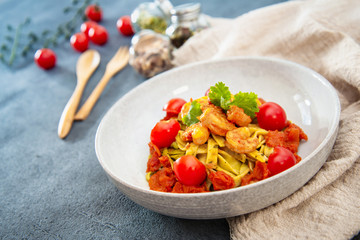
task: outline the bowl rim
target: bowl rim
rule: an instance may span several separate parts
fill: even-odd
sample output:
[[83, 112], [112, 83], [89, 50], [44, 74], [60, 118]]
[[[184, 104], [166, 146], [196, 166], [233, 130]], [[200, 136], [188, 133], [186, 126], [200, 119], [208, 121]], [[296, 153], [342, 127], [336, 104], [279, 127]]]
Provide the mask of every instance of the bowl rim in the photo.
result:
[[[291, 61], [273, 57], [253, 56], [234, 56], [230, 57], [207, 60], [196, 62], [180, 66], [157, 75], [136, 86], [116, 101], [105, 114], [100, 123], [97, 129], [95, 137], [95, 149], [96, 155], [100, 164], [107, 174], [112, 178], [125, 187], [147, 194], [154, 195], [158, 197], [177, 198], [187, 198], [191, 199], [221, 195], [226, 194], [231, 194], [235, 192], [244, 191], [254, 188], [260, 185], [264, 185], [268, 182], [273, 181], [302, 166], [321, 151], [328, 143], [333, 135], [336, 134], [338, 128], [340, 117], [340, 111], [341, 107], [339, 98], [333, 85], [323, 76], [310, 68]], [[123, 99], [133, 94], [139, 87], [143, 88], [160, 78], [167, 75], [173, 74], [179, 71], [190, 68], [195, 68], [200, 65], [213, 64], [234, 61], [243, 61], [246, 60], [250, 60], [271, 62], [277, 64], [289, 65], [289, 66], [298, 68], [313, 75], [317, 80], [327, 88], [334, 99], [336, 103], [335, 108], [335, 116], [331, 122], [330, 128], [326, 136], [316, 149], [315, 149], [306, 157], [292, 167], [280, 173], [260, 181], [244, 186], [218, 191], [199, 193], [181, 193], [161, 192], [143, 188], [129, 183], [118, 177], [109, 169], [108, 169], [106, 164], [100, 153], [99, 144], [101, 133], [104, 123], [118, 103]]]

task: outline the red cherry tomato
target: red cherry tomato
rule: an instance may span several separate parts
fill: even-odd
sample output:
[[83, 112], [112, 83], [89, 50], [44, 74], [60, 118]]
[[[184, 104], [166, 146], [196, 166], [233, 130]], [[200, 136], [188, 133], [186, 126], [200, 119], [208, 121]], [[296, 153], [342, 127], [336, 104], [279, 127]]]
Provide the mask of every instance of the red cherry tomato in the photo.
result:
[[175, 175], [179, 181], [181, 183], [185, 185], [192, 186], [199, 185], [205, 181], [207, 175], [206, 170], [206, 169], [203, 163], [202, 163], [195, 157], [191, 155], [186, 155], [181, 157], [174, 162], [173, 167]]
[[90, 28], [88, 34], [89, 32], [89, 37], [92, 42], [98, 45], [103, 45], [107, 42], [108, 38], [108, 33], [105, 27], [101, 26], [102, 25], [98, 25]]
[[169, 100], [167, 104], [162, 109], [168, 113], [175, 114], [179, 114], [181, 110], [182, 106], [187, 102], [183, 99], [179, 98], [174, 98], [170, 100]]
[[70, 41], [71, 45], [76, 51], [83, 52], [88, 49], [89, 43], [88, 37], [82, 32], [80, 33], [76, 33], [71, 36]]
[[279, 147], [275, 147], [273, 153], [269, 155], [268, 162], [268, 170], [270, 171], [271, 175], [275, 175], [295, 165], [296, 163], [296, 159], [293, 153], [289, 150], [283, 147], [277, 146]]
[[159, 148], [169, 147], [175, 140], [176, 134], [177, 136], [179, 129], [180, 131], [180, 125], [178, 121], [174, 119], [170, 119], [172, 120], [164, 121], [159, 121], [152, 130], [151, 133], [150, 138], [151, 142], [157, 146]]
[[130, 36], [134, 34], [134, 31], [131, 24], [131, 18], [128, 16], [123, 16], [118, 19], [116, 25], [119, 32], [126, 36]]
[[92, 21], [87, 21], [83, 23], [82, 23], [80, 27], [81, 32], [82, 32], [87, 36], [89, 36], [89, 32], [90, 28], [95, 27], [99, 26], [98, 25], [96, 22]]
[[95, 4], [91, 4], [86, 7], [85, 12], [86, 17], [91, 20], [97, 22], [101, 21], [102, 17], [102, 10], [99, 6]]
[[42, 68], [46, 70], [50, 69], [54, 67], [56, 63], [56, 55], [51, 49], [43, 48], [38, 50], [37, 50], [34, 56], [34, 60], [37, 65]]
[[267, 102], [259, 106], [259, 112], [256, 113], [257, 118], [259, 126], [267, 130], [281, 130], [285, 127], [287, 123], [287, 119], [286, 114], [283, 108], [279, 105], [275, 103], [271, 102]]

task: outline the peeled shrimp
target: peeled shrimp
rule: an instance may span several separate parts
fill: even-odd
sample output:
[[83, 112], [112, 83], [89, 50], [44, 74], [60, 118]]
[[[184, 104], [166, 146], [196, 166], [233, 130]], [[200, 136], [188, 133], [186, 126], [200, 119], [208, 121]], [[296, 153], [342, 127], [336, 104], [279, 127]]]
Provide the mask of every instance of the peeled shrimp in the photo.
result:
[[228, 110], [226, 114], [229, 121], [234, 123], [239, 126], [242, 127], [248, 126], [248, 124], [252, 121], [251, 117], [246, 114], [245, 114], [243, 109], [234, 105], [231, 105], [229, 110]]
[[189, 102], [185, 103], [182, 107], [179, 116], [178, 114], [178, 119], [181, 121], [184, 116], [188, 114], [191, 104], [191, 102]]
[[228, 148], [233, 151], [239, 153], [247, 153], [251, 152], [255, 150], [259, 143], [258, 139], [254, 137], [250, 137], [250, 130], [246, 127], [241, 127], [227, 132], [226, 137], [226, 141], [225, 143]]
[[227, 120], [225, 114], [219, 111], [215, 108], [210, 107], [206, 109], [200, 117], [200, 120], [202, 124], [208, 128], [211, 132], [211, 133], [222, 136], [225, 136], [227, 132], [236, 128], [236, 126], [232, 123]]
[[201, 124], [200, 122], [197, 123], [192, 125], [186, 128], [184, 132], [182, 133], [181, 138], [184, 141], [193, 141], [195, 144], [200, 145], [204, 144], [208, 139], [210, 134], [209, 129]]
[[216, 106], [210, 102], [208, 97], [207, 96], [203, 96], [205, 97], [202, 97], [195, 100], [200, 104], [200, 107], [203, 112], [207, 110], [205, 109], [211, 108], [215, 109], [217, 111], [222, 112], [222, 109], [220, 107]]

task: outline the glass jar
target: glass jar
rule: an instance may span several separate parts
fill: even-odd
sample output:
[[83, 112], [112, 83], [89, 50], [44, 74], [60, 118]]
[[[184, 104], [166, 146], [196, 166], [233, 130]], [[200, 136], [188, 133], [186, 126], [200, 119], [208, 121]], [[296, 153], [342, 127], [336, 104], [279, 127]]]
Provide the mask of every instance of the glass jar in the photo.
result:
[[172, 48], [169, 38], [165, 35], [157, 33], [151, 30], [141, 30], [140, 32], [136, 33], [132, 39], [131, 43], [130, 52], [130, 58], [129, 63], [136, 71], [142, 75], [147, 78], [152, 77], [157, 74], [164, 71], [169, 69], [173, 66], [171, 62], [172, 58], [171, 52]]
[[185, 4], [177, 6], [171, 9], [171, 25], [166, 29], [166, 33], [169, 37], [173, 46], [177, 48], [181, 47], [187, 40], [195, 34], [203, 29], [207, 28], [209, 25], [204, 17], [201, 13], [201, 3], [188, 3], [190, 4]]
[[173, 9], [173, 7], [172, 3], [168, 0], [155, 0], [154, 2], [157, 4], [166, 16], [170, 23], [171, 14], [171, 10]]
[[149, 29], [159, 33], [163, 33], [164, 34], [167, 27], [170, 23], [170, 19], [168, 15], [162, 10], [161, 5], [165, 9], [166, 4], [160, 5], [160, 3], [152, 2], [143, 2], [132, 12], [131, 17], [132, 25], [135, 31], [138, 32], [144, 29]]

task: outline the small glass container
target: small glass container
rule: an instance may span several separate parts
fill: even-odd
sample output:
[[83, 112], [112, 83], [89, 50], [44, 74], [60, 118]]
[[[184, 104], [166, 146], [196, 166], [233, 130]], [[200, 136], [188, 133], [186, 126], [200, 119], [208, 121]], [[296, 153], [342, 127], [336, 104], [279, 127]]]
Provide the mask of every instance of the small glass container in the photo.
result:
[[173, 46], [177, 48], [181, 47], [188, 39], [198, 32], [208, 27], [209, 25], [204, 17], [201, 13], [201, 3], [188, 3], [190, 4], [185, 4], [177, 6], [171, 9], [171, 25], [166, 29], [166, 33], [169, 37]]
[[154, 0], [154, 1], [160, 8], [166, 16], [170, 23], [171, 15], [171, 11], [173, 8], [173, 7], [172, 3], [168, 0]]
[[170, 23], [169, 15], [166, 15], [159, 4], [155, 2], [143, 2], [132, 12], [131, 17], [132, 25], [135, 31], [138, 32], [144, 29], [149, 29], [155, 31], [155, 32], [164, 34], [167, 27]]
[[152, 77], [157, 74], [173, 67], [171, 62], [172, 58], [172, 53], [171, 55], [172, 47], [169, 38], [165, 35], [157, 33], [151, 30], [141, 30], [140, 32], [136, 33], [132, 39], [131, 43], [130, 52], [130, 57], [129, 64], [139, 73], [145, 77], [148, 78]]

